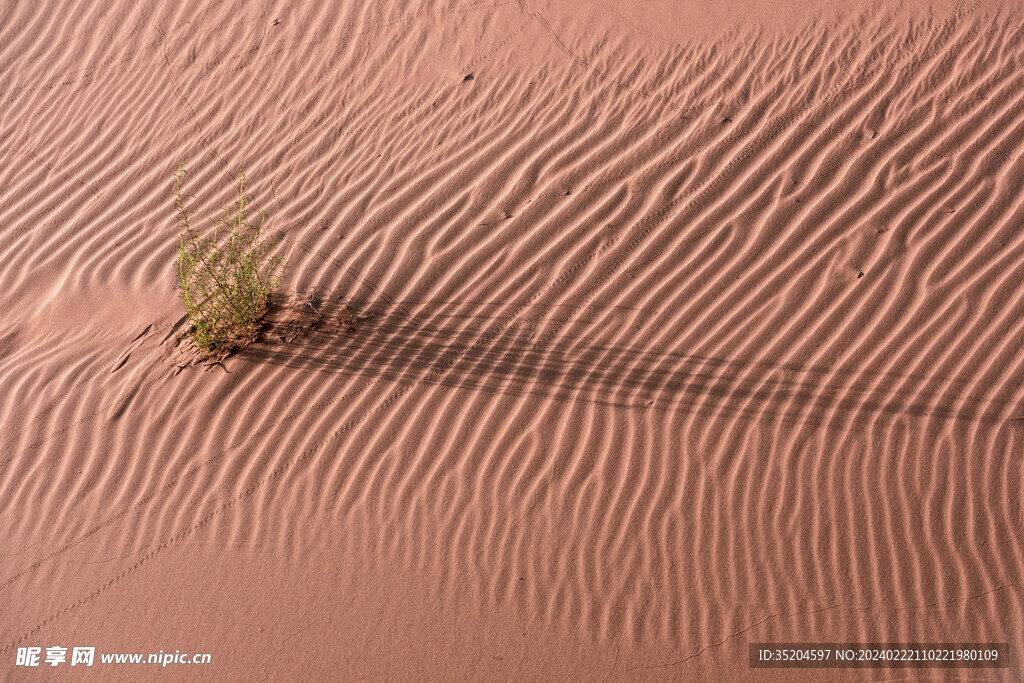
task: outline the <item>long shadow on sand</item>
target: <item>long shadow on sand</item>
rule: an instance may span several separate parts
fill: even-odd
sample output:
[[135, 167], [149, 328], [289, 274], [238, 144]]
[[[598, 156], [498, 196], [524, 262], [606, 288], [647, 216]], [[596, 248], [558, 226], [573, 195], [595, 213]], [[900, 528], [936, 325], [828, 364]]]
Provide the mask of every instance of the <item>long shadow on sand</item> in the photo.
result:
[[801, 423], [873, 419], [878, 416], [997, 422], [1006, 420], [1013, 406], [997, 397], [998, 386], [928, 375], [865, 371], [847, 372], [827, 367], [697, 355], [634, 344], [611, 344], [595, 341], [588, 335], [574, 336], [567, 325], [553, 339], [544, 339], [545, 327], [516, 326], [490, 314], [410, 316], [399, 310], [422, 309], [423, 302], [403, 302], [399, 309], [361, 321], [352, 329], [330, 323], [330, 312], [301, 311], [301, 321], [293, 315], [289, 329], [302, 325], [303, 332], [283, 342], [283, 322], [272, 323], [262, 339], [242, 354], [251, 362], [344, 376], [356, 376], [563, 401], [580, 401], [625, 408], [773, 418]]

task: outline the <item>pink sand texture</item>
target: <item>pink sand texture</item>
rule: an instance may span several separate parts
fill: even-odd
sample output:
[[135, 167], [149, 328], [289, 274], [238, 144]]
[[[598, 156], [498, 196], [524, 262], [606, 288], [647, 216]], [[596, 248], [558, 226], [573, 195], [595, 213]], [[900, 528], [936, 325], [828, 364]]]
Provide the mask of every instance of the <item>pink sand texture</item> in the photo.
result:
[[[8, 2], [0, 37], [0, 680], [164, 680], [947, 680], [1024, 678], [1024, 419], [1024, 9], [1017, 3], [687, 1], [101, 2]], [[186, 318], [177, 290], [173, 173], [184, 160], [197, 226], [233, 200], [239, 170], [288, 266], [262, 339], [217, 365], [184, 367]], [[954, 672], [750, 669], [750, 642], [1010, 642], [1011, 669]], [[16, 667], [18, 648], [57, 645], [113, 652], [211, 652], [209, 666]], [[312, 325], [311, 292], [328, 322], [350, 307], [359, 325]]]

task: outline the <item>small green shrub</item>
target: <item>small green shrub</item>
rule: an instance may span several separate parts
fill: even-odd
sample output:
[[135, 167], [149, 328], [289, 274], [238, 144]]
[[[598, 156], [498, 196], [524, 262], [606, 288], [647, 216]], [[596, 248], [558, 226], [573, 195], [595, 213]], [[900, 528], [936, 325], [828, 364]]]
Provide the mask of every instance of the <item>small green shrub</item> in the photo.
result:
[[226, 208], [224, 218], [217, 221], [211, 236], [200, 236], [191, 227], [182, 186], [185, 169], [181, 163], [175, 177], [175, 193], [180, 226], [178, 267], [180, 292], [191, 324], [187, 334], [204, 357], [222, 356], [255, 340], [268, 306], [271, 291], [279, 284], [284, 266], [281, 257], [274, 254], [275, 244], [266, 242], [260, 237], [267, 217], [261, 210], [258, 223], [250, 222], [246, 212], [247, 202], [244, 173], [240, 174], [238, 201]]

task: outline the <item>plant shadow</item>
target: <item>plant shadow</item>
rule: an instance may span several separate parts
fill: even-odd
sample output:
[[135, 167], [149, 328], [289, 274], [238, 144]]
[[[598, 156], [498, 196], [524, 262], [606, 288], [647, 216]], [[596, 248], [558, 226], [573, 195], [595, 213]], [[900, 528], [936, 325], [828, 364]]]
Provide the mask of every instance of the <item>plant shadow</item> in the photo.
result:
[[[250, 362], [335, 375], [386, 379], [406, 383], [435, 385], [486, 393], [592, 403], [611, 407], [776, 419], [803, 424], [872, 419], [882, 416], [977, 421], [1005, 421], [1010, 402], [993, 399], [993, 384], [970, 383], [933, 375], [866, 371], [846, 372], [829, 367], [699, 355], [629, 343], [603, 343], [585, 335], [573, 335], [566, 324], [551, 340], [543, 336], [544, 326], [534, 327], [499, 317], [499, 305], [462, 303], [458, 313], [443, 313], [458, 306], [453, 302], [403, 301], [386, 312], [360, 316], [343, 304], [321, 301], [322, 308], [306, 305], [300, 297], [275, 306], [259, 339], [241, 354]], [[433, 309], [429, 315], [411, 316], [407, 311]], [[367, 306], [352, 304], [354, 309], [368, 310]], [[986, 411], [969, 409], [982, 404]]]

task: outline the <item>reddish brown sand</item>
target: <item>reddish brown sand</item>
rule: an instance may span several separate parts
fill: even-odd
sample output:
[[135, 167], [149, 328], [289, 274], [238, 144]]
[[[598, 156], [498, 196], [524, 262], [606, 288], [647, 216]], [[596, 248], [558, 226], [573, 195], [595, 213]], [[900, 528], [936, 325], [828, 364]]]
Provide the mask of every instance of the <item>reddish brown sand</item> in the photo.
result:
[[[14, 666], [18, 647], [95, 645], [98, 652], [209, 651], [212, 665], [52, 670], [91, 680], [745, 680], [949, 680], [950, 672], [750, 670], [747, 644], [766, 641], [1008, 641], [1015, 649], [1011, 670], [959, 672], [958, 679], [1009, 680], [1024, 676], [1024, 212], [1024, 13], [1012, 2], [825, 2], [531, 1], [266, 2], [4, 3], [0, 42], [0, 679], [43, 680], [43, 672]], [[171, 189], [177, 163], [184, 160], [197, 218], [228, 204], [240, 169], [289, 266], [264, 340], [218, 366], [181, 369], [183, 306], [175, 291], [176, 226]], [[346, 304], [362, 319], [353, 330], [336, 323]], [[311, 291], [327, 322], [312, 330]]]

